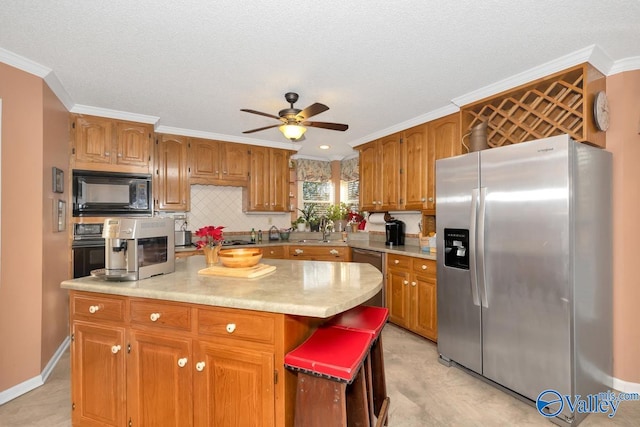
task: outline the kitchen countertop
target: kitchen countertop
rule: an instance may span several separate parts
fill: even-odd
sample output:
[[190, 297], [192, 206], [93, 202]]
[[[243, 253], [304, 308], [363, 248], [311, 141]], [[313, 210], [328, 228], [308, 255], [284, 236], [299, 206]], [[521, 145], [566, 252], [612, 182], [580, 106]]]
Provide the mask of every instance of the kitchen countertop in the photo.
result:
[[176, 259], [176, 272], [137, 281], [119, 282], [90, 277], [67, 280], [61, 283], [62, 288], [82, 291], [192, 303], [214, 306], [226, 307], [322, 318], [327, 318], [361, 304], [378, 293], [382, 287], [382, 274], [371, 265], [345, 262], [309, 261], [297, 261], [272, 259], [262, 260], [263, 264], [275, 265], [277, 270], [262, 277], [251, 279], [198, 275], [199, 270], [206, 267], [203, 255]]
[[[253, 247], [286, 246], [292, 245], [327, 246], [347, 246], [352, 248], [356, 248], [381, 252], [416, 257], [425, 259], [436, 260], [436, 254], [422, 251], [419, 246], [410, 245], [390, 247], [385, 245], [384, 242], [370, 242], [367, 240], [349, 240], [345, 242], [341, 240], [330, 240], [327, 242], [311, 239], [304, 239], [304, 242], [294, 239], [287, 241], [269, 241], [248, 245], [225, 246], [224, 248], [242, 247], [249, 246]], [[176, 247], [176, 253], [183, 252], [191, 252], [197, 249], [194, 247]]]

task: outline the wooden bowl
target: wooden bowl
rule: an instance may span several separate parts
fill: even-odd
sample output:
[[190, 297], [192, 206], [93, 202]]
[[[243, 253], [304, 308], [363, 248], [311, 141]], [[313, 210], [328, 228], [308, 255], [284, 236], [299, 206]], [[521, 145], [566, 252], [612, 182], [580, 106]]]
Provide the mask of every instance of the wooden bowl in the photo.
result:
[[233, 268], [245, 268], [252, 267], [258, 264], [264, 254], [261, 248], [234, 248], [232, 249], [221, 249], [219, 253], [219, 258], [223, 266]]

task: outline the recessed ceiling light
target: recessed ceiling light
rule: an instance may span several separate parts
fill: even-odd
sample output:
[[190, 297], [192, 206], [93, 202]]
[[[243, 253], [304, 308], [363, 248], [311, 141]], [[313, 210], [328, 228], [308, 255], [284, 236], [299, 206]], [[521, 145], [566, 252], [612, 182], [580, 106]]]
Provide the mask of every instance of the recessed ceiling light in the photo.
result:
[[331, 147], [328, 145], [320, 145], [319, 148], [325, 150], [329, 149]]

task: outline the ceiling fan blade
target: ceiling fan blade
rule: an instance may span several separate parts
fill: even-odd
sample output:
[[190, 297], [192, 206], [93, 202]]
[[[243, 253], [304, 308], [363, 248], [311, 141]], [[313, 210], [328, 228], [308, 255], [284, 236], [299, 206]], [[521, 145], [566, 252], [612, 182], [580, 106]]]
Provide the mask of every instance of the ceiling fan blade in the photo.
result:
[[268, 129], [273, 128], [280, 126], [280, 124], [275, 124], [277, 125], [274, 125], [258, 128], [246, 131], [243, 131], [244, 134], [257, 132], [260, 131]]
[[303, 110], [296, 115], [296, 119], [301, 120], [305, 120], [313, 116], [323, 112], [329, 110], [329, 107], [323, 104], [319, 103], [314, 103]]
[[273, 118], [277, 120], [281, 120], [281, 118], [277, 116], [270, 114], [250, 109], [241, 109], [240, 111], [246, 112], [254, 114], [261, 115], [267, 117]]
[[307, 121], [302, 123], [302, 125], [312, 127], [324, 128], [325, 129], [341, 131], [345, 131], [348, 129], [348, 125], [344, 124], [335, 123], [321, 122], [313, 122]]

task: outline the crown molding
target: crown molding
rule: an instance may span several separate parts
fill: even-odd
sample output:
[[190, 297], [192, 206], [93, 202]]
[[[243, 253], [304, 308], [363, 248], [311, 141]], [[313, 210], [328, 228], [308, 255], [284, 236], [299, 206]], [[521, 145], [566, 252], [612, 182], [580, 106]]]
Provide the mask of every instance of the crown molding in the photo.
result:
[[615, 62], [607, 75], [609, 76], [623, 72], [640, 70], [640, 56], [635, 57], [631, 57], [616, 61]]
[[453, 104], [448, 105], [440, 108], [390, 127], [378, 131], [348, 143], [348, 145], [353, 148], [360, 145], [391, 134], [420, 125], [447, 115], [455, 113], [459, 111], [459, 107]]
[[0, 47], [0, 61], [8, 65], [44, 79], [47, 75], [51, 73], [51, 69], [40, 64], [25, 57], [23, 57]]
[[65, 107], [67, 111], [71, 111], [75, 104], [73, 100], [62, 84], [57, 77], [54, 72], [50, 72], [47, 76], [43, 77], [45, 82], [60, 101]]
[[596, 45], [592, 45], [535, 67], [515, 75], [491, 84], [456, 98], [452, 99], [452, 102], [459, 107], [478, 101], [496, 94], [547, 76], [585, 62], [589, 62], [606, 75], [613, 62], [603, 50]]
[[178, 135], [190, 137], [225, 141], [250, 145], [263, 146], [267, 147], [298, 151], [302, 146], [295, 144], [253, 139], [209, 132], [182, 128], [160, 125], [155, 128], [156, 133]]
[[92, 115], [96, 116], [142, 123], [146, 123], [155, 125], [159, 121], [159, 117], [133, 113], [122, 111], [90, 106], [86, 105], [76, 104], [70, 109], [70, 113]]

